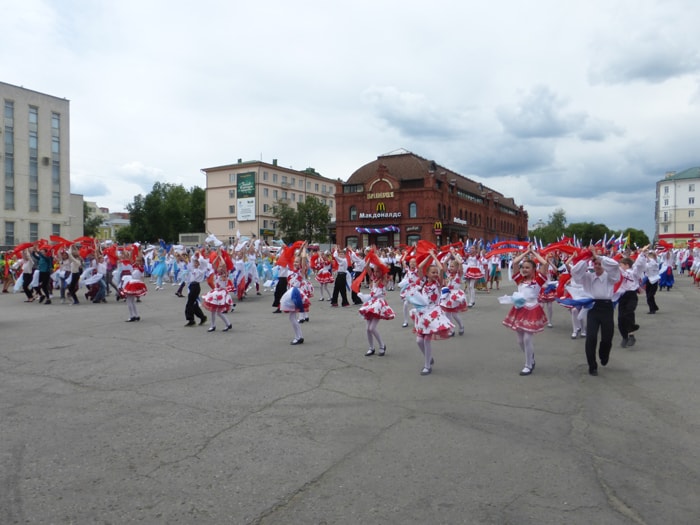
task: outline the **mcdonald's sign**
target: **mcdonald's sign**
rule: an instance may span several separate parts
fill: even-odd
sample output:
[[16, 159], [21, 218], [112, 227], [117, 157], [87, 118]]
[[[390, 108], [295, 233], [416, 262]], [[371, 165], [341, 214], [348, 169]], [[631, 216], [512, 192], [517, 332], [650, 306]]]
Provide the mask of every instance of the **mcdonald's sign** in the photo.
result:
[[378, 202], [376, 206], [376, 212], [380, 213], [385, 212], [386, 212], [386, 207], [384, 202]]
[[434, 228], [434, 234], [438, 236], [442, 234], [442, 229], [443, 225], [441, 221], [436, 221], [433, 226]]

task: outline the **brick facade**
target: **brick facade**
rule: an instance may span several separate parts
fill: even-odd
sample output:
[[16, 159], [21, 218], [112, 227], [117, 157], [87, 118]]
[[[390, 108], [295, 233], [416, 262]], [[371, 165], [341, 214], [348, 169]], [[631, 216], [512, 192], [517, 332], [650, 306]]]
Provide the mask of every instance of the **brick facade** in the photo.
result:
[[528, 232], [528, 213], [511, 198], [505, 197], [496, 191], [410, 152], [402, 151], [382, 156], [355, 171], [336, 193], [336, 229], [335, 236], [337, 244], [363, 247], [371, 245], [384, 246], [397, 246], [401, 244], [411, 244], [420, 239], [431, 241], [439, 245], [451, 243], [469, 238], [487, 241], [526, 239]]

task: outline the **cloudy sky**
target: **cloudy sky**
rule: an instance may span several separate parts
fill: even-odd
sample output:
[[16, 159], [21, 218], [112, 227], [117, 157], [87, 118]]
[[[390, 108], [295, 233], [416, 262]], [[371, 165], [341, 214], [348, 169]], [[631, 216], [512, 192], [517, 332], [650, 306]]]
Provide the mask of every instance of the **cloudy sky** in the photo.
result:
[[562, 207], [569, 222], [601, 222], [613, 229], [636, 227], [653, 236], [655, 184], [666, 173], [700, 165], [700, 6], [696, 0], [517, 0], [471, 1], [357, 0], [353, 3], [309, 0], [198, 0], [0, 0], [4, 28], [0, 33], [0, 80], [71, 100], [71, 190], [115, 211], [122, 211], [135, 195], [148, 193], [155, 181], [206, 187], [200, 169], [245, 160], [279, 161], [280, 165], [300, 169], [312, 167], [325, 176], [345, 180], [361, 166], [390, 151], [405, 148], [515, 198], [529, 212], [531, 224]]

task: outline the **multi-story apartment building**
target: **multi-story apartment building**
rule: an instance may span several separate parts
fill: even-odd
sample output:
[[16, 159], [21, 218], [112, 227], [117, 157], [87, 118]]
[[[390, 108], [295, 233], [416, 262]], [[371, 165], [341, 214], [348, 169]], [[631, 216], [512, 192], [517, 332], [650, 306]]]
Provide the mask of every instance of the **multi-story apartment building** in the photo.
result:
[[0, 129], [0, 157], [2, 161], [2, 202], [0, 206], [0, 245], [11, 246], [25, 242], [31, 242], [54, 235], [70, 238], [82, 236], [83, 226], [82, 196], [70, 194], [69, 100], [64, 99], [0, 82], [0, 100], [3, 105], [4, 120]]
[[293, 209], [299, 203], [312, 196], [328, 206], [332, 222], [336, 214], [335, 203], [336, 181], [323, 177], [311, 168], [300, 171], [278, 165], [277, 159], [273, 159], [272, 164], [261, 161], [245, 161], [238, 159], [238, 163], [202, 169], [206, 177], [206, 208], [205, 223], [207, 232], [216, 235], [221, 241], [229, 241], [235, 238], [237, 232], [244, 236], [256, 236], [269, 241], [279, 237], [274, 210], [275, 205], [280, 201], [288, 203]]
[[678, 247], [685, 246], [689, 240], [696, 240], [700, 238], [700, 167], [693, 167], [680, 172], [667, 172], [663, 180], [656, 182], [656, 238], [672, 243]]

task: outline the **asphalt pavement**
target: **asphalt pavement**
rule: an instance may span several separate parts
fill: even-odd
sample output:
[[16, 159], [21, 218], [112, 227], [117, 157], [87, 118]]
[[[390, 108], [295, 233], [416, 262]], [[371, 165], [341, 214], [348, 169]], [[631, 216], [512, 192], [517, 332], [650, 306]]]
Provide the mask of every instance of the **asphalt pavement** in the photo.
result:
[[398, 318], [378, 325], [388, 347], [386, 357], [366, 357], [365, 323], [354, 306], [334, 308], [314, 297], [309, 322], [302, 325], [305, 344], [290, 346], [293, 335], [286, 314], [272, 314], [272, 292], [248, 296], [231, 315], [233, 331], [208, 333], [207, 326], [184, 327], [184, 303], [170, 285], [156, 292], [154, 284], [139, 306], [141, 322], [125, 323], [127, 307], [110, 296], [107, 304], [24, 303], [21, 294], [0, 295], [0, 524], [12, 524], [554, 524], [690, 524], [700, 522], [700, 357], [698, 342], [700, 291], [679, 275], [671, 292], [658, 292], [659, 313], [648, 316], [643, 295], [636, 313], [640, 326], [635, 347], [621, 348], [617, 331], [610, 363], [595, 377], [588, 376], [582, 339], [572, 340], [568, 311], [555, 305], [553, 327], [535, 337], [536, 371], [529, 377], [518, 376], [524, 362], [513, 332], [500, 324], [509, 309], [496, 298], [515, 289], [505, 282], [502, 291], [478, 294], [476, 306], [464, 315], [466, 334], [433, 344], [436, 363], [431, 375], [421, 377], [422, 359], [410, 328], [403, 328], [399, 292], [388, 292]]

